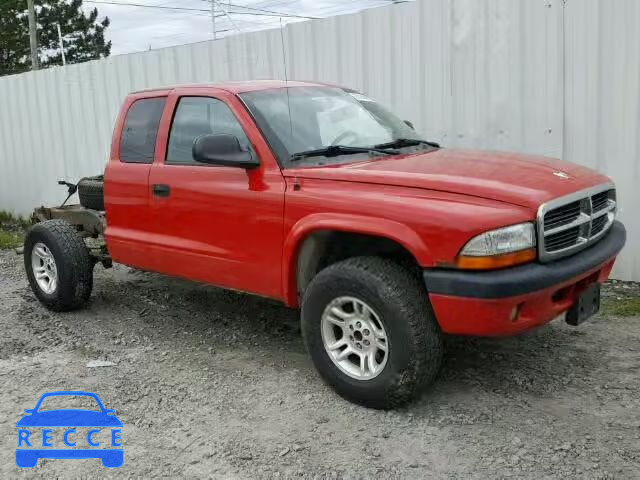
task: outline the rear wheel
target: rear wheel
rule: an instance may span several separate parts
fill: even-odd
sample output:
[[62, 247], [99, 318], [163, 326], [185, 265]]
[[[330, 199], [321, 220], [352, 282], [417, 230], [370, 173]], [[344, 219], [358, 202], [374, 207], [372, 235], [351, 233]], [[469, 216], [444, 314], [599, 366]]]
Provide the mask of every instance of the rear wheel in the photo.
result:
[[27, 234], [24, 246], [24, 255], [25, 267], [30, 285], [34, 293], [41, 303], [51, 310], [56, 311], [66, 311], [76, 309], [83, 305], [90, 296], [93, 284], [93, 267], [88, 250], [82, 238], [72, 226], [63, 220], [49, 220], [33, 226]]
[[331, 265], [316, 276], [305, 292], [302, 308], [302, 331], [306, 346], [319, 373], [339, 394], [349, 400], [369, 407], [386, 409], [399, 406], [413, 399], [422, 389], [433, 381], [439, 370], [443, 353], [442, 335], [436, 322], [424, 288], [419, 281], [405, 269], [391, 261], [374, 257], [357, 257]]

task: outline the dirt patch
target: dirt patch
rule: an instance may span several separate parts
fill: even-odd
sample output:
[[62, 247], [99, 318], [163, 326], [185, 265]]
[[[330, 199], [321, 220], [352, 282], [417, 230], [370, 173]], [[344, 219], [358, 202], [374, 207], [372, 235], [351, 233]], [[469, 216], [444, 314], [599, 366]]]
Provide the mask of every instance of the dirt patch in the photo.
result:
[[[576, 329], [558, 321], [526, 335], [500, 340], [449, 338], [443, 371], [434, 386], [412, 405], [394, 412], [373, 411], [347, 403], [322, 384], [306, 354], [299, 334], [297, 314], [274, 302], [117, 266], [108, 272], [97, 266], [94, 296], [85, 310], [66, 314], [50, 313], [39, 305], [27, 287], [21, 258], [7, 250], [0, 252], [0, 432], [0, 477], [67, 477], [280, 478], [640, 478], [640, 317], [612, 315], [621, 299], [639, 298], [636, 285], [612, 284], [605, 289], [603, 313]], [[32, 408], [42, 392], [65, 389], [94, 391], [123, 421], [124, 466], [118, 470], [105, 470], [98, 460], [41, 460], [34, 470], [19, 469], [13, 464], [17, 422], [25, 408]], [[113, 366], [87, 368], [91, 360], [114, 362]]]

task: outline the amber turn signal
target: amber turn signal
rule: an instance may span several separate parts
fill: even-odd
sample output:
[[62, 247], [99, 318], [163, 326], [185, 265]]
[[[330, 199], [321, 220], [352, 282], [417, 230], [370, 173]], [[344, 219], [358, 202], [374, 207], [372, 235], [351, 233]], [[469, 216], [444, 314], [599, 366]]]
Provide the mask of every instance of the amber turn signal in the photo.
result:
[[483, 270], [496, 269], [508, 267], [529, 262], [536, 258], [536, 248], [531, 248], [514, 252], [492, 256], [469, 256], [459, 255], [456, 259], [456, 267], [462, 269]]

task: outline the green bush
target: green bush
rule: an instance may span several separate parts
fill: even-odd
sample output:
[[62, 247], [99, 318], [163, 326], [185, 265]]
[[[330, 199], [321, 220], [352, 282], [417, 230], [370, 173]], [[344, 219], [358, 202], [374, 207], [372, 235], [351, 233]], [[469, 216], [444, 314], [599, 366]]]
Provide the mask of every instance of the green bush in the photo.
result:
[[23, 243], [23, 233], [13, 232], [7, 231], [0, 229], [0, 249], [6, 249], [20, 247]]
[[24, 218], [14, 215], [5, 211], [0, 211], [0, 249], [15, 248], [22, 245], [24, 236], [24, 232], [29, 225], [29, 221]]

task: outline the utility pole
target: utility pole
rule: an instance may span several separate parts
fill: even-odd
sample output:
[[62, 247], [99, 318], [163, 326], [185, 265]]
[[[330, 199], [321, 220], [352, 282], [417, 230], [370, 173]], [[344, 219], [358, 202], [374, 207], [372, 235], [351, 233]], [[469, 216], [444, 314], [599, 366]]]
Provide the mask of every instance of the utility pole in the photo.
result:
[[213, 0], [213, 3], [217, 3], [220, 8], [223, 12], [223, 13], [227, 18], [230, 23], [237, 32], [241, 32], [241, 30], [236, 24], [233, 20], [224, 4], [221, 3], [216, 0]]
[[66, 66], [66, 59], [64, 49], [64, 45], [61, 30], [59, 22], [57, 25], [57, 33], [58, 33], [60, 49], [62, 58], [62, 62], [63, 66]]
[[32, 70], [38, 70], [39, 68], [38, 48], [37, 44], [36, 27], [36, 22], [34, 5], [33, 0], [27, 0], [29, 29], [30, 43], [31, 57], [32, 63]]

